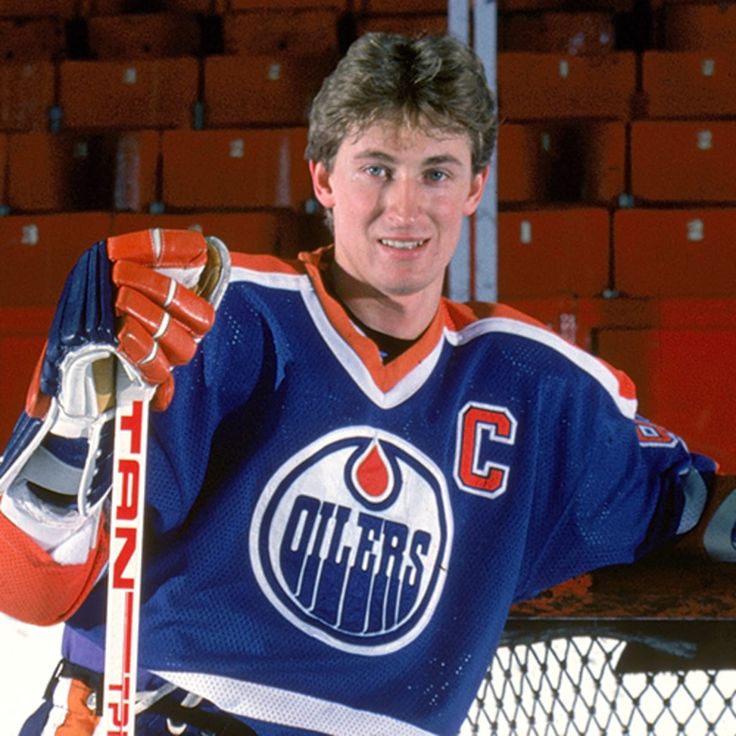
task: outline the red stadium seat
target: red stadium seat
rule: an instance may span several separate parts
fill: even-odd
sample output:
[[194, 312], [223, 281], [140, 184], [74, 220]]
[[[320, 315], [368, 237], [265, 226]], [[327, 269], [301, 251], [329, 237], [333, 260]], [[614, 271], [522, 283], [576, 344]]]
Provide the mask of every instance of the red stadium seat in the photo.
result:
[[504, 300], [513, 306], [547, 324], [567, 339], [595, 353], [612, 365], [626, 372], [636, 384], [641, 415], [684, 436], [691, 450], [708, 453], [721, 463], [723, 472], [736, 473], [736, 447], [732, 434], [733, 417], [736, 413], [736, 394], [733, 390], [733, 357], [736, 353], [736, 297], [702, 299], [694, 298], [648, 299], [635, 298], [599, 299], [549, 298]]
[[157, 189], [157, 170], [160, 154], [160, 133], [155, 130], [92, 134], [73, 133], [68, 131], [56, 134], [42, 133], [15, 134], [9, 137], [8, 165], [10, 172], [7, 201], [13, 211], [20, 212], [110, 209], [139, 210], [147, 208], [160, 199]]
[[120, 214], [113, 216], [112, 233], [117, 234], [155, 227], [199, 230], [205, 234], [219, 237], [231, 251], [278, 254], [291, 252], [297, 246], [298, 232], [297, 214], [290, 210], [279, 210], [223, 213], [219, 212], [203, 212], [195, 214], [162, 214], [158, 215], [136, 214]]
[[504, 123], [499, 128], [498, 156], [499, 200], [507, 203], [575, 201], [589, 203], [613, 203], [625, 189], [626, 157], [626, 132], [624, 123], [614, 122], [604, 123], [550, 121], [545, 123]]
[[7, 174], [8, 158], [8, 135], [0, 133], [0, 205], [7, 205], [7, 184], [8, 178]]
[[131, 61], [65, 61], [60, 64], [60, 101], [63, 111], [63, 124], [69, 128], [99, 129], [189, 127], [192, 123], [194, 105], [198, 98], [198, 63], [195, 58], [178, 57], [165, 59], [143, 59]]
[[225, 14], [222, 19], [222, 28], [225, 53], [245, 55], [290, 54], [298, 56], [330, 56], [336, 59], [338, 55], [338, 14], [335, 8], [323, 8], [312, 7], [304, 9], [280, 10], [258, 10]]
[[111, 216], [105, 212], [50, 214], [29, 216], [15, 215], [0, 218], [0, 248], [3, 254], [3, 267], [0, 271], [0, 306], [48, 306], [56, 303], [67, 274], [81, 252], [98, 240], [108, 236], [111, 226]]
[[312, 197], [311, 181], [304, 157], [306, 142], [306, 127], [277, 129], [240, 129], [193, 131], [165, 131], [163, 135], [163, 198], [167, 207], [177, 209], [239, 209], [287, 207], [303, 211], [306, 202]]
[[736, 168], [736, 121], [635, 121], [631, 127], [631, 169], [632, 193], [639, 201], [666, 202], [725, 202], [736, 201], [736, 178], [732, 175]]
[[717, 2], [689, 3], [665, 3], [660, 11], [661, 19], [660, 24], [663, 48], [670, 50], [692, 51], [701, 50], [731, 52], [736, 44], [736, 7], [731, 3]]
[[208, 127], [228, 127], [258, 125], [276, 126], [305, 124], [312, 99], [319, 89], [324, 76], [332, 69], [334, 60], [329, 57], [298, 57], [285, 54], [274, 55], [236, 56], [213, 56], [205, 59], [204, 78], [206, 113], [206, 123]]
[[630, 296], [713, 297], [734, 295], [736, 280], [736, 265], [733, 242], [736, 225], [736, 208], [684, 209], [664, 210], [642, 209], [618, 210], [614, 215], [613, 239], [615, 258], [615, 287]]
[[[561, 5], [560, 0], [498, 0], [498, 10], [505, 13], [509, 12], [551, 10], [559, 10]], [[592, 3], [587, 3], [587, 5], [592, 6], [599, 10], [609, 10], [619, 12], [626, 12], [633, 9], [635, 0], [596, 0]], [[580, 6], [580, 3], [570, 3], [574, 6]]]
[[183, 12], [204, 14], [222, 11], [223, 0], [160, 0], [159, 6], [162, 11]]
[[359, 35], [369, 32], [379, 32], [400, 33], [410, 35], [428, 34], [439, 35], [447, 33], [448, 29], [447, 13], [420, 13], [392, 14], [388, 13], [378, 14], [368, 13], [360, 16], [357, 21], [357, 31]]
[[64, 0], [3, 0], [0, 3], [0, 16], [7, 17], [36, 17], [40, 16], [51, 17], [70, 18], [74, 16], [76, 12], [75, 3]]
[[663, 118], [688, 118], [703, 117], [716, 118], [736, 115], [736, 61], [731, 53], [720, 51], [713, 52], [699, 51], [695, 52], [647, 51], [642, 56], [643, 89], [646, 95], [648, 116]]
[[181, 13], [151, 12], [89, 17], [86, 22], [89, 49], [94, 57], [100, 59], [133, 59], [195, 55], [201, 50], [201, 34], [199, 22], [195, 14]]
[[428, 14], [447, 13], [447, 0], [354, 0], [353, 5], [353, 9], [359, 13], [377, 14], [404, 13], [420, 13]]
[[550, 11], [535, 13], [504, 13], [499, 16], [499, 42], [501, 51], [555, 52], [563, 54], [584, 55], [607, 53], [613, 50], [615, 39], [614, 14], [609, 11]]
[[736, 394], [733, 390], [733, 357], [736, 353], [736, 325], [733, 320], [736, 304], [732, 298], [721, 302], [706, 303], [705, 308], [712, 316], [712, 323], [696, 327], [690, 326], [696, 311], [703, 308], [700, 302], [687, 300], [670, 306], [671, 318], [664, 324], [642, 329], [610, 328], [597, 331], [598, 354], [609, 362], [626, 371], [637, 385], [640, 414], [683, 436], [692, 451], [708, 454], [721, 463], [721, 472], [736, 473], [736, 445], [733, 441], [733, 418], [736, 413]]
[[276, 8], [291, 9], [299, 9], [319, 7], [334, 7], [340, 10], [346, 9], [348, 0], [229, 0], [229, 10], [236, 11], [258, 9], [272, 9]]
[[18, 308], [0, 307], [0, 385], [3, 389], [0, 393], [0, 447], [4, 447], [24, 405], [27, 388], [44, 344], [46, 335], [52, 319], [53, 309], [49, 307], [37, 308]]
[[[158, 0], [148, 5], [154, 5], [159, 12], [174, 12], [195, 13], [206, 15], [217, 11], [221, 12], [225, 0]], [[130, 12], [131, 6], [131, 0], [76, 0], [77, 11], [80, 16], [91, 17], [99, 15], [112, 15]], [[134, 4], [141, 8], [144, 4], [139, 2]]]
[[26, 17], [0, 20], [0, 58], [5, 61], [52, 60], [61, 58], [66, 50], [66, 35], [64, 19], [57, 17]]
[[576, 208], [512, 212], [501, 212], [498, 216], [499, 262], [499, 292], [501, 300], [520, 298], [546, 298], [556, 296], [568, 296], [588, 297], [600, 294], [609, 286], [610, 234], [610, 216], [605, 208]]
[[47, 130], [49, 126], [49, 111], [54, 104], [55, 72], [54, 64], [50, 61], [37, 61], [22, 63], [4, 63], [0, 65], [0, 130], [11, 131]]
[[636, 58], [632, 52], [613, 52], [595, 57], [567, 56], [551, 53], [502, 52], [498, 56], [498, 90], [501, 119], [515, 120], [557, 118], [594, 118], [627, 119], [631, 112], [632, 101], [636, 86]]
[[544, 141], [540, 139], [540, 130], [535, 124], [518, 124], [509, 123], [499, 126], [496, 151], [498, 178], [498, 197], [500, 202], [510, 203], [543, 202], [546, 198], [546, 186], [548, 170], [545, 160]]

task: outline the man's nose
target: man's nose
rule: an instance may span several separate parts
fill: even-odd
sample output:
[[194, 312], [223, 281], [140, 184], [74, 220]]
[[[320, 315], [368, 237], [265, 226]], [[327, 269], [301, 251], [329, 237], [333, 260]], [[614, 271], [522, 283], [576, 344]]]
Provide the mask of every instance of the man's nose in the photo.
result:
[[392, 182], [386, 193], [385, 207], [387, 214], [395, 224], [406, 224], [415, 221], [418, 217], [422, 208], [422, 189], [420, 184], [411, 178], [398, 178]]

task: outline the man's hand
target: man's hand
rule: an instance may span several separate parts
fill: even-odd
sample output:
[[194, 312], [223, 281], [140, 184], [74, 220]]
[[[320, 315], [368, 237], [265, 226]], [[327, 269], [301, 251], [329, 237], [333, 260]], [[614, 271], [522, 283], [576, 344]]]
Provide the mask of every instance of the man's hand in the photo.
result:
[[193, 231], [148, 230], [110, 238], [94, 245], [83, 254], [69, 274], [57, 306], [45, 348], [30, 387], [24, 412], [0, 461], [0, 490], [3, 512], [48, 549], [80, 522], [74, 514], [69, 515], [69, 504], [74, 503], [83, 518], [92, 514], [109, 492], [111, 474], [114, 400], [118, 378], [140, 386], [151, 398], [153, 409], [163, 410], [170, 404], [174, 390], [172, 368], [192, 360], [198, 343], [214, 323], [215, 312], [229, 280], [229, 255], [223, 243]]
[[113, 356], [121, 361], [130, 379], [153, 389], [152, 408], [163, 411], [169, 404], [175, 391], [171, 369], [191, 360], [201, 339], [212, 326], [217, 306], [227, 283], [229, 260], [225, 246], [214, 238], [206, 239], [198, 232], [183, 230], [161, 230], [155, 229], [113, 237], [92, 247], [80, 259], [68, 277], [50, 332], [39, 375], [29, 394], [28, 413], [36, 417], [45, 413], [49, 397], [56, 396], [64, 412], [70, 417], [88, 418], [110, 408], [113, 391]]
[[[154, 409], [166, 409], [173, 395], [174, 385], [171, 368], [190, 362], [196, 350], [197, 344], [212, 326], [215, 316], [215, 308], [211, 300], [221, 277], [223, 254], [212, 246], [198, 233], [190, 231], [165, 231], [156, 230], [116, 237], [107, 240], [107, 254], [113, 263], [112, 280], [116, 287], [115, 310], [119, 318], [117, 334], [120, 350], [138, 369], [149, 384], [157, 386], [152, 405]], [[212, 279], [212, 271], [220, 272]]]

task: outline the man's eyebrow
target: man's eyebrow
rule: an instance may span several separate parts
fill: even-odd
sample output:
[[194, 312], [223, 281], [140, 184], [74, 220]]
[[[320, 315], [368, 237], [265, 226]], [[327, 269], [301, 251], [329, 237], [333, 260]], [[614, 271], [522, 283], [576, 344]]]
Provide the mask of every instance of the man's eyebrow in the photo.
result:
[[[366, 159], [382, 161], [389, 163], [394, 163], [397, 158], [379, 149], [369, 149], [356, 154], [356, 159], [362, 160]], [[450, 154], [438, 154], [440, 155], [431, 156], [421, 162], [425, 166], [434, 166], [452, 164], [450, 165], [462, 166], [462, 162], [456, 157]]]
[[379, 149], [370, 149], [368, 150], [362, 151], [356, 154], [356, 159], [366, 159], [379, 160], [389, 162], [394, 162], [395, 158], [389, 154]]
[[425, 159], [424, 164], [428, 166], [444, 165], [448, 164], [462, 166], [462, 162], [455, 156], [448, 154], [441, 154]]

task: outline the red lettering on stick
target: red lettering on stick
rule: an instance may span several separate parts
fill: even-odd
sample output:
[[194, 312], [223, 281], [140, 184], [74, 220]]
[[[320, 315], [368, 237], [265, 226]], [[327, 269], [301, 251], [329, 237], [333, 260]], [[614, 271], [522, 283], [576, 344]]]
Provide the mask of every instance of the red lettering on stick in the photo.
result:
[[123, 589], [133, 589], [134, 585], [134, 578], [125, 575], [126, 569], [133, 555], [135, 554], [137, 542], [137, 529], [133, 528], [123, 527], [115, 529], [115, 539], [123, 539], [123, 545], [120, 550], [114, 561], [113, 568], [113, 579], [112, 583], [114, 588]]
[[122, 416], [120, 420], [120, 425], [121, 429], [130, 432], [130, 449], [132, 454], [139, 454], [141, 450], [142, 418], [142, 414], [143, 406], [141, 400], [131, 402], [131, 414]]

